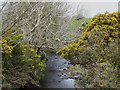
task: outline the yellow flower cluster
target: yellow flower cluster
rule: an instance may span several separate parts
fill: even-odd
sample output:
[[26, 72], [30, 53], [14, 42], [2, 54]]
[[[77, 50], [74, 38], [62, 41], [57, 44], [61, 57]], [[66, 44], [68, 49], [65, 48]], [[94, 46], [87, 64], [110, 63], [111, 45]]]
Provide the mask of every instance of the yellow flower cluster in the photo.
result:
[[[103, 46], [108, 44], [109, 42], [113, 42], [116, 38], [120, 38], [120, 12], [109, 13], [107, 11], [105, 14], [101, 14], [94, 17], [91, 21], [91, 22], [87, 24], [84, 32], [82, 36], [78, 41], [79, 42], [71, 41], [71, 43], [58, 51], [57, 54], [61, 54], [61, 56], [66, 57], [68, 57], [72, 55], [77, 55], [75, 54], [80, 52], [80, 48], [82, 48], [81, 46], [85, 45], [83, 46], [89, 45], [87, 46], [91, 45], [98, 46], [104, 45]], [[99, 34], [97, 34], [95, 36], [95, 32]], [[94, 39], [91, 39], [92, 38]]]
[[[38, 55], [34, 48], [29, 46], [29, 45], [24, 43], [22, 39], [23, 39], [23, 35], [21, 31], [19, 30], [14, 30], [13, 28], [9, 30], [4, 31], [6, 32], [2, 34], [2, 41], [1, 39], [0, 43], [2, 47], [2, 54], [3, 70], [4, 70], [3, 74], [4, 78], [3, 80], [6, 80], [7, 83], [9, 81], [8, 85], [9, 84], [10, 84], [14, 86], [12, 83], [12, 81], [15, 81], [19, 79], [17, 78], [21, 78], [21, 80], [26, 82], [32, 80], [36, 79], [37, 80], [41, 80], [38, 78], [42, 78], [44, 74], [43, 74], [45, 67], [45, 60], [41, 60], [41, 55]], [[7, 73], [14, 73], [12, 72], [17, 73], [19, 73], [19, 75], [17, 75], [13, 74], [12, 76], [9, 74]], [[25, 77], [26, 76], [27, 76], [25, 80], [22, 78], [23, 72]], [[22, 82], [17, 82], [14, 83], [17, 85], [19, 83], [22, 85]], [[10, 82], [9, 78], [14, 78]], [[15, 71], [11, 69], [15, 69], [16, 67], [16, 70]], [[39, 74], [37, 73], [36, 75], [36, 72], [39, 72]], [[32, 84], [32, 81], [31, 82]]]
[[3, 39], [2, 40], [0, 44], [2, 44], [2, 51], [5, 53], [10, 55], [13, 49], [14, 48], [10, 45], [8, 45], [7, 40]]

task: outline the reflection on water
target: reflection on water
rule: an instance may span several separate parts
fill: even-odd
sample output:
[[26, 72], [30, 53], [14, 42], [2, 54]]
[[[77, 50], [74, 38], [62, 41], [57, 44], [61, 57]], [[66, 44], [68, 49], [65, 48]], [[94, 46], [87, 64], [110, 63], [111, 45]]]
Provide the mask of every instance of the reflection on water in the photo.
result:
[[74, 79], [70, 79], [65, 73], [65, 71], [70, 65], [70, 64], [67, 60], [63, 59], [58, 56], [52, 56], [52, 58], [51, 56], [47, 62], [47, 64], [45, 76], [42, 82], [42, 87], [49, 88], [74, 88]]

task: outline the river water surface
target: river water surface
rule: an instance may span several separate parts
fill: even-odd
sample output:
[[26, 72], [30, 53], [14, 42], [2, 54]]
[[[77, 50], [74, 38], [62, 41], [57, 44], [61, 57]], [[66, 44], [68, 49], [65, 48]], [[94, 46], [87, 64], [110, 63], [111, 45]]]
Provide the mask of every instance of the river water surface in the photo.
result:
[[48, 59], [45, 73], [45, 76], [43, 80], [42, 81], [42, 87], [45, 88], [74, 88], [74, 79], [69, 78], [69, 76], [65, 73], [67, 69], [68, 68], [69, 68], [71, 64], [66, 60], [62, 58], [61, 58], [58, 56], [52, 56]]

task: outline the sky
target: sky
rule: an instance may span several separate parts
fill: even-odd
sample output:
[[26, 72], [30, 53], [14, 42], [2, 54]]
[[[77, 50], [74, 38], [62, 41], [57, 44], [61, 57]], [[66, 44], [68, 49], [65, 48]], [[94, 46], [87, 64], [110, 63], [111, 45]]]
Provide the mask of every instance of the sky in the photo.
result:
[[[1, 0], [0, 1], [10, 1], [14, 2], [15, 1], [15, 2], [20, 1], [24, 2], [29, 1], [36, 2], [34, 1], [38, 2], [42, 2], [40, 1], [46, 2], [55, 1], [59, 2], [58, 1], [62, 2], [60, 1], [65, 2], [70, 2], [71, 4], [72, 9], [71, 13], [74, 13], [78, 10], [83, 9], [84, 15], [86, 17], [92, 17], [99, 13], [103, 13], [107, 11], [109, 12], [113, 12], [118, 11], [118, 1], [120, 3], [120, 0]], [[120, 8], [120, 4], [119, 5]]]
[[[92, 17], [99, 13], [103, 13], [107, 11], [110, 12], [114, 12], [118, 11], [118, 0], [117, 0], [113, 2], [114, 1], [110, 2], [107, 2], [107, 0], [104, 2], [99, 1], [101, 2], [99, 2], [96, 0], [98, 2], [88, 2], [88, 0], [87, 0], [83, 2], [78, 2], [80, 3], [76, 2], [72, 2], [71, 5], [73, 7], [73, 11], [76, 11], [76, 9], [83, 9], [84, 13], [85, 13], [84, 16], [87, 17]], [[79, 8], [76, 7], [80, 6], [79, 7]], [[112, 0], [108, 0], [110, 1]], [[119, 4], [120, 6], [120, 3]]]

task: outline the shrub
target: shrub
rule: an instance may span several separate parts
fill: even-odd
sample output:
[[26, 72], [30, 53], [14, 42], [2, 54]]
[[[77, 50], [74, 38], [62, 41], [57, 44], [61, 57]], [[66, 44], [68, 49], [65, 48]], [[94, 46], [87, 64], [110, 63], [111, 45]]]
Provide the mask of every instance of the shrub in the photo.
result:
[[30, 45], [25, 44], [23, 40], [23, 35], [21, 31], [22, 30], [12, 28], [12, 29], [4, 31], [6, 32], [4, 33], [3, 31], [2, 37], [3, 37], [1, 41], [0, 40], [2, 47], [2, 60], [3, 80], [3, 88], [18, 88], [22, 86], [22, 87], [29, 82], [30, 82], [35, 85], [38, 85], [39, 80], [44, 76], [43, 71], [44, 73], [45, 65], [45, 60], [41, 60], [41, 56], [37, 54], [37, 53], [34, 48], [29, 46]]
[[75, 85], [78, 89], [78, 87], [81, 88], [80, 86], [82, 81], [82, 84], [87, 88], [94, 88], [92, 87], [97, 88], [99, 87], [104, 88], [102, 87], [107, 88], [116, 88], [120, 87], [120, 84], [118, 78], [119, 78], [117, 68], [113, 68], [109, 62], [105, 63], [96, 63], [96, 67], [95, 67], [91, 69], [87, 69], [79, 65], [80, 64], [70, 67], [68, 71], [69, 73], [70, 71], [69, 75], [71, 75], [73, 77], [77, 76], [78, 78], [76, 80], [77, 84], [76, 82]]
[[[120, 56], [119, 58], [120, 52], [119, 53], [120, 47], [119, 48], [120, 41], [120, 12], [108, 13], [107, 11], [105, 14], [101, 14], [96, 16], [92, 19], [90, 23], [86, 24], [86, 27], [84, 32], [83, 33], [81, 38], [76, 42], [72, 41], [70, 44], [63, 48], [58, 51], [57, 53], [66, 58], [73, 64], [79, 64], [85, 68], [89, 70], [93, 70], [93, 72], [97, 73], [97, 69], [99, 70], [99, 67], [101, 67], [101, 63], [105, 63], [109, 69], [110, 70], [115, 69], [115, 73], [116, 73], [114, 77], [111, 75], [110, 78], [112, 78], [113, 77], [116, 82], [117, 80], [117, 83], [112, 82], [113, 85], [114, 83], [116, 87], [120, 84], [118, 76], [118, 72], [120, 72]], [[104, 69], [100, 68], [107, 73], [106, 75], [110, 74], [110, 72], [103, 68]], [[106, 87], [110, 85], [112, 85], [108, 82], [105, 82], [108, 84], [102, 86]], [[103, 84], [97, 84], [100, 83], [99, 81], [95, 83], [97, 83], [96, 86], [100, 86]], [[92, 74], [91, 77], [96, 77], [96, 75]], [[88, 80], [89, 84], [90, 84], [94, 83], [89, 81], [91, 80]], [[109, 67], [109, 63], [111, 65], [111, 67]], [[103, 83], [105, 80], [106, 79], [103, 79]], [[98, 72], [98, 73], [99, 74], [101, 72]], [[116, 70], [117, 67], [117, 72]], [[106, 62], [110, 62], [108, 63]], [[93, 69], [94, 68], [96, 69]], [[89, 78], [89, 75], [88, 76]]]
[[[104, 57], [104, 51], [108, 48], [109, 48], [110, 42], [112, 43], [112, 42], [116, 44], [116, 47], [118, 47], [118, 44], [114, 42], [118, 41], [119, 43], [120, 33], [120, 29], [119, 31], [120, 23], [119, 25], [120, 18], [119, 20], [120, 13], [118, 12], [113, 12], [115, 13], [112, 13], [108, 14], [110, 13], [101, 14], [97, 16], [96, 16], [92, 19], [90, 23], [87, 24], [84, 32], [82, 36], [78, 41], [78, 42], [73, 41], [68, 45], [58, 51], [57, 54], [62, 54], [60, 55], [66, 58], [69, 58], [70, 56], [71, 60], [73, 56], [73, 59], [75, 55], [75, 57], [80, 56], [78, 57], [82, 56], [80, 54], [86, 50], [83, 50], [83, 48], [87, 48], [89, 47], [92, 52], [90, 51], [87, 52], [96, 53], [99, 53], [100, 56], [101, 55], [103, 54]], [[97, 55], [98, 55], [98, 54], [95, 54]], [[98, 58], [97, 56], [96, 58]], [[97, 62], [97, 59], [96, 60]]]

